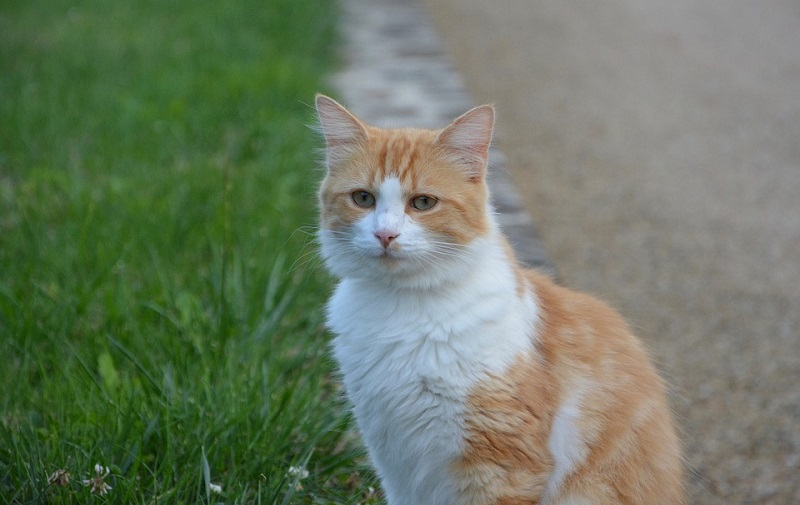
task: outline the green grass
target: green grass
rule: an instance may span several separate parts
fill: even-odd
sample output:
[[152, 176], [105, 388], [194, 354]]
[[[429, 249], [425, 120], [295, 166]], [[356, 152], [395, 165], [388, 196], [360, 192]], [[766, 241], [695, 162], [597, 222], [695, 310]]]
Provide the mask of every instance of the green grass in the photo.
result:
[[[334, 59], [336, 11], [328, 0], [203, 1], [7, 0], [0, 9], [0, 388], [0, 503], [375, 503], [368, 489], [375, 483], [352, 436], [327, 353], [322, 308], [330, 284], [316, 257], [311, 232], [315, 219], [318, 141], [306, 126], [312, 121], [311, 103]], [[96, 462], [109, 467], [111, 492], [101, 497], [80, 481], [93, 477]], [[56, 470], [67, 470], [71, 478], [65, 486], [47, 483]], [[290, 473], [290, 467], [307, 469], [308, 475]], [[211, 492], [209, 483], [221, 486], [222, 494]]]

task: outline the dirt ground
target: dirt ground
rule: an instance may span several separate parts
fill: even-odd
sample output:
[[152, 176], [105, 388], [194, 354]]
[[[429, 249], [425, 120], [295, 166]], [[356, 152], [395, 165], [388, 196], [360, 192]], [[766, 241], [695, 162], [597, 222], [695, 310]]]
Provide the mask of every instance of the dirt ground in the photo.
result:
[[675, 0], [668, 2], [617, 0], [574, 2], [559, 0], [428, 0], [424, 1], [474, 100], [495, 102], [498, 108], [498, 141], [547, 251], [567, 285], [599, 295], [617, 307], [635, 326], [674, 389], [673, 402], [685, 438], [692, 504], [800, 504], [800, 5], [794, 0]]

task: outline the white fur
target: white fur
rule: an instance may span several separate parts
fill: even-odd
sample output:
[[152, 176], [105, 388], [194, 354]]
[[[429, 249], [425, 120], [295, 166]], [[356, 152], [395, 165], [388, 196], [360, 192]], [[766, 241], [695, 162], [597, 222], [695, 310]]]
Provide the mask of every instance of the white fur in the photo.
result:
[[375, 232], [382, 231], [390, 231], [398, 234], [402, 232], [406, 216], [405, 211], [405, 200], [401, 182], [395, 177], [387, 178], [381, 185], [375, 213], [370, 214], [373, 218], [367, 221], [367, 226]]
[[579, 428], [578, 423], [581, 416], [581, 404], [586, 388], [577, 384], [559, 408], [554, 418], [548, 443], [549, 448], [554, 460], [554, 470], [548, 481], [546, 495], [550, 500], [545, 500], [545, 503], [584, 503], [580, 501], [553, 502], [550, 501], [557, 496], [564, 481], [579, 465], [583, 463], [588, 455], [588, 447]]
[[[389, 505], [452, 504], [459, 503], [448, 467], [464, 448], [464, 418], [467, 397], [475, 385], [490, 374], [502, 374], [520, 353], [532, 351], [533, 333], [538, 311], [532, 296], [518, 297], [515, 278], [494, 225], [488, 236], [477, 239], [437, 265], [421, 267], [413, 255], [425, 253], [426, 231], [405, 217], [398, 238], [399, 263], [408, 262], [412, 267], [382, 268], [371, 245], [363, 258], [353, 254], [362, 269], [344, 265], [348, 260], [335, 251], [344, 245], [331, 236], [321, 235], [326, 262], [341, 263], [332, 270], [346, 273], [328, 304], [328, 325], [336, 335], [332, 345], [360, 430], [383, 483]], [[367, 233], [380, 222], [380, 217], [368, 217], [354, 227]], [[391, 184], [382, 189], [381, 197], [393, 196]], [[435, 283], [421, 281], [426, 272], [436, 279]], [[358, 232], [352, 232], [352, 240], [359, 241]], [[384, 210], [379, 204], [375, 215]]]

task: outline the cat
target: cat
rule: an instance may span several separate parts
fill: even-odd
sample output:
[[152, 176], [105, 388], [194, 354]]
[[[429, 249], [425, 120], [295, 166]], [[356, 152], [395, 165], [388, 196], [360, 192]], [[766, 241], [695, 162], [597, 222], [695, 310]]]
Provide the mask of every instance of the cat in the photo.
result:
[[315, 107], [325, 144], [326, 173], [319, 191], [320, 218], [319, 241], [324, 264], [339, 281], [327, 305], [327, 325], [334, 335], [332, 351], [357, 423], [389, 505], [676, 504], [683, 503], [681, 450], [666, 400], [665, 387], [640, 344], [617, 313], [597, 299], [562, 288], [542, 273], [522, 268], [499, 228], [490, 205], [485, 177], [495, 118], [494, 107], [484, 104], [465, 113], [442, 130], [382, 129], [365, 124], [333, 99], [318, 94]]

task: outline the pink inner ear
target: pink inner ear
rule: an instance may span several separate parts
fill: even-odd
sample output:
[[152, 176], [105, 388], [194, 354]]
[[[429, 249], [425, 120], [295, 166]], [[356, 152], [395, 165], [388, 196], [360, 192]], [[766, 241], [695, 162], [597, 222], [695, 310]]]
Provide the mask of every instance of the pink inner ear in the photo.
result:
[[468, 172], [471, 178], [482, 178], [485, 173], [486, 165], [488, 161], [488, 153], [492, 138], [494, 119], [494, 108], [490, 105], [482, 105], [471, 110], [459, 117], [439, 134], [438, 141], [446, 150], [452, 162], [464, 167]]
[[334, 100], [324, 95], [317, 95], [316, 100], [316, 106], [320, 125], [328, 147], [333, 148], [357, 145], [366, 140], [366, 129], [362, 123], [344, 107]]

